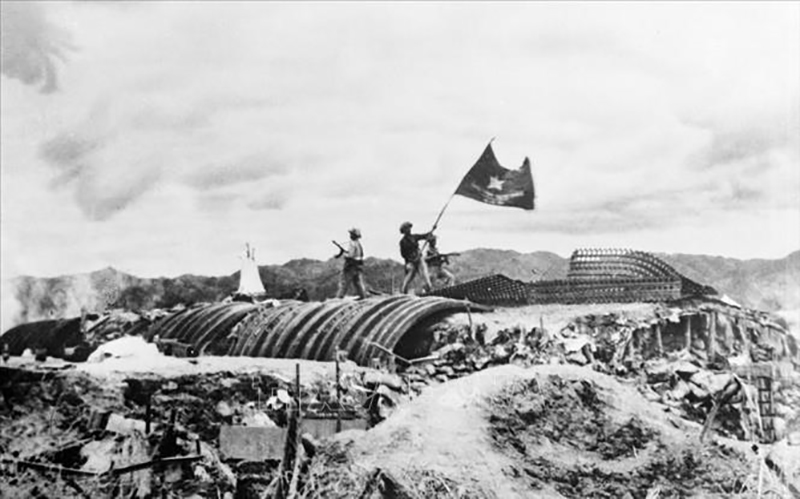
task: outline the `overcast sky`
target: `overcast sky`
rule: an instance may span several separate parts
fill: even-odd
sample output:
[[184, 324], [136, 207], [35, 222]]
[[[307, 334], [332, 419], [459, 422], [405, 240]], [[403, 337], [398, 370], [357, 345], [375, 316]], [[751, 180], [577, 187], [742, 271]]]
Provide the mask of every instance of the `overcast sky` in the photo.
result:
[[446, 251], [483, 247], [555, 252], [565, 257], [580, 247], [620, 247], [668, 253], [697, 253], [744, 258], [780, 258], [800, 248], [800, 4], [795, 2], [557, 3], [467, 3], [87, 2], [19, 3], [2, 1], [2, 277], [24, 274], [42, 276], [86, 272], [110, 266], [141, 276], [172, 276], [184, 273], [219, 275], [236, 272], [245, 241], [256, 246], [258, 264], [282, 263], [293, 258], [327, 259], [336, 253], [330, 239], [346, 240], [348, 227], [360, 226], [367, 255], [398, 258], [399, 224], [408, 219], [425, 231], [491, 138], [499, 163], [514, 169], [529, 155], [537, 192], [536, 211], [494, 207], [456, 196], [439, 224], [440, 248]]

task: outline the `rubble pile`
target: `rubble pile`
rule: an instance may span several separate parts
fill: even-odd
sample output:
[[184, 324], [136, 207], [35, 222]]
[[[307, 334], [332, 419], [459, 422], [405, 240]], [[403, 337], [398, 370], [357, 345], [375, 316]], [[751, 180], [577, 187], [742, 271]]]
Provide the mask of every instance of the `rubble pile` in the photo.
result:
[[143, 335], [152, 324], [168, 315], [169, 311], [154, 309], [140, 313], [118, 310], [109, 311], [94, 320], [84, 320], [82, 326], [84, 332], [84, 340], [93, 350], [101, 345], [126, 336], [136, 336]]
[[83, 362], [100, 346], [112, 341], [127, 337], [138, 337], [144, 334], [153, 323], [167, 315], [166, 311], [154, 310], [140, 314], [118, 310], [112, 310], [101, 314], [85, 314], [79, 317], [67, 319], [46, 320], [18, 325], [3, 333], [0, 342], [4, 351], [12, 355], [36, 355], [42, 360], [48, 357], [60, 358], [74, 362]]
[[441, 382], [457, 378], [497, 365], [512, 364], [523, 366], [569, 363], [579, 365], [591, 365], [599, 371], [617, 374], [624, 374], [635, 368], [641, 368], [643, 359], [637, 364], [630, 359], [624, 360], [623, 355], [633, 332], [645, 325], [649, 326], [649, 322], [627, 317], [623, 314], [610, 313], [603, 315], [591, 315], [576, 318], [559, 331], [554, 333], [542, 327], [526, 328], [520, 325], [498, 330], [488, 342], [485, 324], [468, 325], [443, 323], [439, 328], [433, 330], [432, 356], [398, 363], [398, 368], [413, 391], [417, 392], [432, 381]]
[[592, 314], [576, 318], [565, 326], [559, 333], [568, 362], [580, 365], [595, 364], [596, 369], [620, 375], [641, 366], [641, 352], [633, 350], [628, 346], [634, 338], [634, 332], [645, 328], [649, 328], [652, 321], [656, 321], [660, 311], [657, 307], [655, 310], [656, 318], [647, 320], [630, 318], [623, 314], [611, 313], [596, 315]]
[[490, 434], [496, 447], [514, 458], [516, 465], [510, 473], [525, 477], [531, 489], [540, 491], [553, 486], [562, 497], [644, 497], [658, 491], [666, 497], [683, 497], [718, 494], [728, 497], [753, 490], [745, 480], [752, 470], [744, 456], [714, 443], [701, 447], [690, 441], [673, 441], [663, 429], [645, 421], [634, 414], [616, 414], [610, 394], [595, 382], [585, 379], [565, 379], [557, 374], [519, 381], [505, 388], [490, 400]]
[[353, 459], [351, 446], [337, 441], [321, 447], [304, 478], [304, 487], [298, 497], [304, 499], [318, 498], [345, 499], [356, 498], [371, 499], [396, 498], [410, 499], [417, 498], [448, 497], [462, 499], [488, 499], [494, 496], [478, 488], [456, 482], [447, 476], [434, 470], [410, 466], [401, 472], [392, 471], [380, 467], [366, 468], [355, 463]]
[[[630, 317], [623, 313], [591, 314], [574, 318], [555, 334], [537, 326], [528, 331], [520, 326], [499, 330], [489, 342], [485, 341], [485, 325], [443, 324], [434, 331], [433, 355], [401, 365], [399, 370], [412, 394], [417, 394], [426, 386], [462, 377], [489, 367], [506, 364], [529, 366], [544, 364], [571, 364], [591, 366], [594, 370], [635, 380], [646, 399], [665, 405], [665, 409], [709, 428], [722, 435], [743, 440], [770, 441], [800, 431], [800, 374], [793, 359], [763, 363], [763, 356], [774, 349], [768, 344], [751, 343], [747, 350], [733, 351], [731, 357], [705, 355], [705, 350], [680, 348], [667, 353], [651, 348], [655, 341], [655, 328], [667, 322], [680, 323], [679, 310], [656, 306], [651, 317]], [[769, 366], [768, 377], [773, 380], [774, 414], [768, 423], [761, 418], [755, 376]], [[666, 336], [660, 340], [666, 344], [673, 340]], [[767, 429], [772, 427], [775, 432], [771, 437]], [[768, 359], [776, 359], [770, 352]]]
[[520, 326], [500, 330], [490, 342], [485, 340], [486, 325], [480, 324], [472, 327], [461, 325], [445, 325], [434, 331], [434, 342], [432, 356], [401, 364], [397, 367], [412, 392], [416, 393], [432, 382], [445, 382], [451, 379], [456, 379], [493, 366], [511, 364], [526, 366], [548, 363], [560, 363], [564, 361], [564, 355], [555, 338], [551, 337], [545, 329], [534, 327], [529, 332]]
[[[88, 495], [136, 497], [148, 497], [160, 490], [168, 490], [177, 497], [259, 496], [277, 477], [281, 458], [252, 461], [231, 458], [221, 453], [220, 431], [224, 426], [286, 429], [297, 412], [295, 381], [275, 373], [249, 372], [221, 372], [163, 377], [156, 374], [125, 377], [100, 378], [71, 369], [69, 364], [62, 363], [53, 368], [29, 366], [24, 369], [3, 367], [2, 400], [0, 407], [0, 474], [9, 486], [2, 491], [10, 497], [84, 497]], [[346, 362], [340, 376], [338, 404], [335, 379], [310, 378], [299, 385], [302, 418], [341, 418], [345, 420], [383, 420], [405, 395], [402, 381], [397, 375], [360, 369]], [[314, 436], [303, 434], [305, 463], [317, 445]]]
[[[752, 456], [712, 436], [767, 443], [788, 436], [787, 442], [800, 442], [800, 376], [796, 343], [783, 337], [780, 330], [747, 317], [729, 317], [716, 309], [703, 311], [655, 306], [645, 314], [621, 311], [564, 317], [552, 331], [544, 328], [541, 314], [536, 327], [507, 321], [489, 333], [486, 323], [438, 322], [412, 338], [425, 357], [409, 359], [375, 344], [385, 357], [373, 359], [373, 368], [359, 367], [336, 349], [337, 363], [239, 357], [168, 357], [136, 331], [158, 317], [113, 314], [82, 325], [95, 353], [82, 363], [19, 357], [0, 364], [0, 475], [7, 485], [2, 492], [11, 497], [153, 496], [168, 491], [174, 497], [491, 497], [491, 477], [508, 473], [511, 481], [524, 481], [526, 490], [569, 497], [624, 497], [753, 494]], [[482, 456], [489, 436], [495, 456], [505, 456], [495, 463], [450, 464], [467, 448]], [[767, 457], [777, 476], [792, 477], [797, 468]], [[519, 381], [497, 392], [497, 373], [507, 373]], [[420, 446], [431, 448], [430, 465], [415, 461]], [[304, 361], [307, 369], [298, 382], [294, 368]], [[501, 469], [506, 458], [517, 464]]]
[[795, 435], [795, 439], [800, 443], [800, 372], [794, 370], [791, 375], [777, 380], [773, 388], [775, 391], [774, 401], [776, 418], [774, 423], [776, 428], [777, 437]]

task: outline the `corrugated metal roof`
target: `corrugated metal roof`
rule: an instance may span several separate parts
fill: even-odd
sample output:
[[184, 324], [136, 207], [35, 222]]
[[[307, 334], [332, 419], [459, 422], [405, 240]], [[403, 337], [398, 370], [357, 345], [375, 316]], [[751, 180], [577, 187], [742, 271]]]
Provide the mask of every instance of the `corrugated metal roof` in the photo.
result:
[[[207, 305], [182, 311], [154, 326], [150, 335], [158, 334], [162, 339], [171, 339], [191, 345], [200, 353], [261, 357], [298, 358], [317, 360], [333, 360], [337, 349], [345, 351], [349, 358], [363, 365], [381, 352], [374, 344], [392, 351], [405, 334], [422, 321], [435, 314], [465, 311], [468, 302], [438, 297], [417, 297], [405, 295], [394, 295], [360, 300], [329, 300], [322, 302], [284, 302], [277, 306], [236, 303]], [[469, 304], [471, 310], [487, 310], [479, 305]]]
[[151, 328], [148, 337], [159, 336], [160, 339], [171, 339], [194, 346], [195, 350], [200, 353], [223, 354], [227, 352], [227, 345], [226, 340], [233, 327], [251, 312], [257, 309], [257, 305], [241, 302], [218, 303], [190, 308], [176, 313], [161, 320]]

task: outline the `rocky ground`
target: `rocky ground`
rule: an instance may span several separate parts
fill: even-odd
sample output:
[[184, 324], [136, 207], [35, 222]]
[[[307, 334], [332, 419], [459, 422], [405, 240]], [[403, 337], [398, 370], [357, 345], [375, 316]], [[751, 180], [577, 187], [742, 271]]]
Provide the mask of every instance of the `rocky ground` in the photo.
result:
[[[480, 317], [457, 316], [440, 325], [433, 357], [410, 365], [398, 361], [378, 370], [340, 362], [340, 392], [336, 392], [336, 364], [306, 361], [222, 357], [168, 358], [138, 337], [128, 342], [121, 353], [110, 343], [85, 363], [13, 357], [1, 366], [3, 399], [0, 408], [0, 497], [363, 497], [462, 497], [466, 498], [545, 497], [651, 498], [666, 497], [796, 497], [800, 488], [800, 377], [792, 364], [785, 366], [776, 390], [776, 406], [783, 424], [777, 443], [761, 444], [744, 397], [721, 409], [700, 440], [715, 398], [733, 380], [731, 372], [711, 371], [693, 359], [677, 355], [630, 365], [615, 364], [614, 350], [626, 332], [654, 313], [651, 305], [510, 309]], [[231, 426], [283, 428], [282, 452], [268, 460], [233, 459], [222, 451], [221, 428]], [[297, 396], [304, 416], [330, 417], [336, 410], [372, 428], [347, 430], [323, 440], [294, 425]], [[588, 323], [596, 333], [589, 339], [571, 334]], [[300, 391], [294, 388], [299, 365]]]

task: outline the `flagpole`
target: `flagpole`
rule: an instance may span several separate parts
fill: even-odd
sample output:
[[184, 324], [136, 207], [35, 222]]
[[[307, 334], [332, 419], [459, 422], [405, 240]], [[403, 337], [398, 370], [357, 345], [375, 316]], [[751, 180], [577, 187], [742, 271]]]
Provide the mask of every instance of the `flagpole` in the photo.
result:
[[[431, 234], [435, 231], [438, 226], [438, 224], [442, 217], [446, 209], [454, 197], [456, 193], [455, 190], [448, 199], [442, 208], [437, 217], [434, 223], [432, 228], [429, 233]], [[428, 238], [426, 238], [423, 243], [422, 248], [420, 252], [423, 263], [426, 265], [425, 260], [425, 252], [430, 242]]]
[[[431, 232], [435, 231], [438, 226], [440, 220], [449, 204], [455, 196], [458, 189], [452, 193], [439, 213], [432, 227]], [[492, 144], [492, 142], [496, 139], [496, 135], [488, 141], [487, 147]]]
[[430, 232], [431, 232], [435, 231], [438, 226], [438, 224], [442, 217], [446, 209], [447, 208], [454, 197], [456, 193], [455, 190], [448, 199], [447, 201], [442, 208], [437, 217]]
[[[437, 217], [430, 231], [431, 234], [436, 230], [441, 219], [445, 211], [456, 194], [458, 190], [458, 187], [450, 196], [442, 208]], [[424, 260], [424, 253], [429, 243], [427, 238], [424, 243], [421, 251], [423, 255], [423, 262]], [[497, 137], [492, 137], [487, 145], [488, 148]]]

